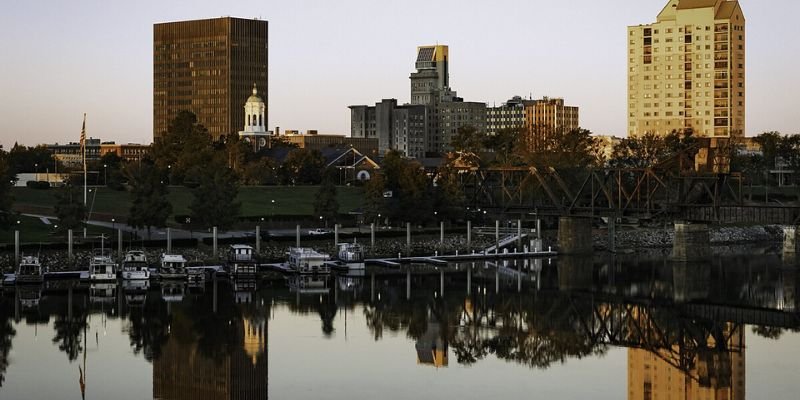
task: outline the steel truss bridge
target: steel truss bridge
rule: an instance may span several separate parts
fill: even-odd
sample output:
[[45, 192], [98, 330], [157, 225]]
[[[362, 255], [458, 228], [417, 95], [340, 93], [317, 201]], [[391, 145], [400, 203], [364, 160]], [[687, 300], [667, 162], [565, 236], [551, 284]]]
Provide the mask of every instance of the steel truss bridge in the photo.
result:
[[800, 206], [791, 206], [774, 203], [759, 203], [746, 200], [743, 177], [738, 174], [700, 174], [655, 168], [614, 168], [557, 170], [553, 168], [521, 167], [495, 167], [491, 168], [458, 168], [458, 183], [466, 198], [466, 206], [471, 211], [486, 210], [493, 213], [516, 214], [535, 214], [546, 216], [625, 217], [656, 219], [663, 218], [720, 223], [800, 224]]

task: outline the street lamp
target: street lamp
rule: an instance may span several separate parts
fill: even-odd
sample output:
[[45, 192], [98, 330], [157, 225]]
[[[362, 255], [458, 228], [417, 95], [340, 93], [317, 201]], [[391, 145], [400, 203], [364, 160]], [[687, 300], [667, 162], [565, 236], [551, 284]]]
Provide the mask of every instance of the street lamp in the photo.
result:
[[108, 186], [107, 185], [107, 164], [105, 164], [103, 165], [104, 169], [104, 185]]
[[115, 230], [115, 218], [113, 218], [111, 219], [112, 223], [112, 230]]

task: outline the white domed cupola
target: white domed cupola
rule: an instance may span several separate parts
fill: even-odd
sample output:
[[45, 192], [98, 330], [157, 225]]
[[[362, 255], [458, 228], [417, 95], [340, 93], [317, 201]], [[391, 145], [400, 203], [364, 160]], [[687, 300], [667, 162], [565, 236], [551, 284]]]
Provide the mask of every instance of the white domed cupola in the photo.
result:
[[266, 128], [267, 121], [265, 120], [266, 106], [263, 100], [258, 94], [258, 90], [255, 82], [253, 85], [252, 95], [247, 100], [244, 106], [245, 112], [245, 125], [243, 131], [239, 131], [239, 136], [244, 140], [253, 144], [256, 149], [263, 147], [266, 143], [266, 138], [268, 135]]

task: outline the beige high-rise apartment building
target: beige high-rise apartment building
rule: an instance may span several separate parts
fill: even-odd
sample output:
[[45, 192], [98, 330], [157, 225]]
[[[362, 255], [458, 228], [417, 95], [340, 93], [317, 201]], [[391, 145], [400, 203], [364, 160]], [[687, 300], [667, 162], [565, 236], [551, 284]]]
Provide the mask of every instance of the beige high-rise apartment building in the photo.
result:
[[745, 18], [737, 0], [670, 0], [652, 24], [628, 27], [628, 136], [635, 136], [650, 133], [665, 135], [673, 131], [691, 131], [698, 137], [743, 137], [745, 126]]

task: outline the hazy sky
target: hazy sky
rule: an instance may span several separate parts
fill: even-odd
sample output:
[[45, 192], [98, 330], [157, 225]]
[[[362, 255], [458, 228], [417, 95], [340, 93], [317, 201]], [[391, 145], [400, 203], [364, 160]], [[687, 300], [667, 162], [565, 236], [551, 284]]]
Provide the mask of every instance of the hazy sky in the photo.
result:
[[[226, 16], [267, 19], [270, 24], [269, 127], [349, 134], [349, 104], [371, 104], [385, 97], [409, 101], [409, 74], [413, 69], [416, 46], [439, 43], [450, 45], [452, 87], [467, 100], [499, 104], [513, 95], [564, 97], [569, 104], [581, 106], [581, 125], [596, 133], [624, 135], [626, 122], [626, 26], [652, 22], [667, 0], [530, 0], [522, 1], [426, 0], [387, 1], [371, 0], [194, 1], [41, 0], [4, 2], [0, 16], [0, 144], [77, 141], [83, 112], [88, 113], [88, 135], [118, 142], [150, 143], [152, 136], [152, 24], [158, 22]], [[800, 2], [787, 0], [740, 0], [747, 19], [747, 136], [770, 130], [800, 133], [800, 77], [797, 72], [800, 59], [800, 26], [794, 19], [800, 12]]]

